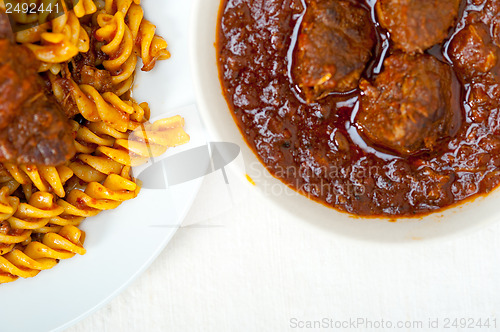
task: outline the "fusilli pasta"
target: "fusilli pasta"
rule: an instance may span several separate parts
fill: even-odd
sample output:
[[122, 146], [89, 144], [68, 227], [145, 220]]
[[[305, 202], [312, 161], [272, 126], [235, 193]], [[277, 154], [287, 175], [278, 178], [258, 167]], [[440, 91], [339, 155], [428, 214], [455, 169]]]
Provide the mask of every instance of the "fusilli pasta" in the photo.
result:
[[35, 241], [31, 242], [23, 249], [14, 249], [6, 254], [0, 256], [0, 283], [4, 283], [14, 281], [19, 277], [28, 278], [36, 276], [40, 271], [49, 269], [55, 266], [59, 260], [68, 259], [77, 254], [83, 255], [86, 251], [83, 247], [85, 233], [73, 226], [66, 226], [56, 233], [48, 233], [43, 236], [41, 241]]
[[[170, 148], [189, 142], [189, 137], [184, 130], [184, 119], [178, 116], [149, 123], [150, 111], [147, 103], [138, 103], [132, 99], [130, 91], [139, 57], [143, 63], [143, 70], [150, 71], [157, 61], [169, 58], [166, 41], [156, 34], [156, 27], [145, 19], [139, 0], [79, 0], [71, 11], [65, 7], [62, 15], [52, 18], [41, 13], [12, 16], [20, 24], [40, 23], [38, 25], [15, 33], [16, 42], [27, 46], [41, 63], [39, 70], [51, 88], [53, 96], [63, 108], [71, 122], [77, 154], [64, 165], [47, 166], [0, 163], [0, 284], [37, 275], [40, 271], [52, 268], [58, 260], [70, 258], [77, 254], [84, 254], [83, 243], [85, 234], [77, 228], [84, 219], [115, 208], [138, 195], [140, 187], [132, 177], [131, 168], [145, 163], [151, 158], [160, 156]], [[56, 0], [28, 0], [39, 4], [48, 4]]]

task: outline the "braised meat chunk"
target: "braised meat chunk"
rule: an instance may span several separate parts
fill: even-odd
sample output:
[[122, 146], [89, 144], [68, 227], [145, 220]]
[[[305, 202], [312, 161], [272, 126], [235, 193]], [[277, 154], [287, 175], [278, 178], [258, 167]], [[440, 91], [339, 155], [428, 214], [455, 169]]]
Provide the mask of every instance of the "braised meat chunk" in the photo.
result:
[[[483, 9], [479, 13], [481, 21], [488, 25], [491, 25], [493, 29], [493, 36], [497, 44], [500, 43], [500, 34], [498, 29], [500, 28], [500, 0], [474, 0], [473, 3], [479, 7], [475, 8], [481, 8], [479, 6], [483, 5]], [[466, 18], [468, 19], [472, 18], [474, 20], [478, 17], [472, 17], [478, 12], [473, 12]]]
[[461, 0], [378, 0], [376, 6], [379, 23], [390, 32], [391, 38], [397, 48], [409, 53], [421, 53], [432, 46], [440, 43], [447, 37], [449, 30], [456, 21], [458, 14]]
[[37, 81], [33, 79], [33, 73], [37, 73], [38, 63], [29, 49], [21, 46], [15, 46], [9, 41], [4, 39], [0, 41], [0, 128], [4, 128], [18, 115], [20, 106], [33, 95], [33, 91], [39, 90], [39, 86]]
[[458, 73], [466, 82], [470, 82], [476, 78], [481, 78], [489, 81], [500, 82], [500, 48], [496, 45], [491, 37], [489, 27], [483, 23], [469, 24], [458, 32], [450, 43], [449, 54]]
[[0, 132], [0, 160], [12, 162], [19, 164], [58, 165], [63, 163], [73, 156], [74, 152], [74, 143], [71, 134], [71, 130], [63, 113], [56, 101], [47, 97], [42, 93], [40, 93], [22, 105], [20, 114], [11, 123], [8, 127]]
[[95, 30], [89, 32], [90, 39], [89, 46], [89, 51], [84, 53], [79, 54], [72, 59], [69, 68], [73, 78], [78, 85], [83, 84], [91, 85], [93, 87], [101, 93], [109, 92], [113, 92], [113, 85], [111, 73], [103, 68], [97, 68], [96, 64], [102, 64], [102, 62], [108, 59], [107, 55], [100, 50], [100, 45], [95, 37]]
[[375, 35], [370, 20], [370, 15], [368, 11], [360, 6], [359, 1], [349, 0], [310, 0], [299, 31], [298, 44], [295, 51], [292, 72], [295, 82], [302, 90], [306, 100], [310, 103], [319, 99], [332, 92], [346, 92], [357, 88], [360, 77], [372, 54], [372, 50], [375, 44]]
[[71, 129], [60, 107], [55, 100], [47, 96], [41, 79], [37, 72], [38, 63], [32, 52], [24, 46], [16, 45], [3, 38], [0, 42], [0, 162], [9, 162], [20, 164], [59, 165], [72, 157], [75, 151]]
[[356, 122], [364, 136], [375, 145], [395, 152], [401, 155], [412, 155], [424, 150], [432, 150], [439, 139], [450, 136], [453, 126], [452, 89], [452, 69], [447, 65], [428, 55], [418, 55], [396, 54], [386, 59], [384, 71], [376, 77], [373, 85], [363, 79], [361, 83], [361, 89], [363, 93]]

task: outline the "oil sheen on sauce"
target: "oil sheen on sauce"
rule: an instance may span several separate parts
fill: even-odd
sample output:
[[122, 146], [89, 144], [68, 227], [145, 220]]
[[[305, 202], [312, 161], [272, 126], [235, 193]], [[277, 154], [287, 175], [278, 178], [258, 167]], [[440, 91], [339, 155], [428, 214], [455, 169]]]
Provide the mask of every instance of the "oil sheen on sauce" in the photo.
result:
[[[500, 183], [500, 131], [491, 124], [500, 125], [500, 112], [498, 108], [489, 110], [489, 115], [480, 121], [473, 117], [475, 103], [470, 101], [470, 86], [464, 86], [454, 77], [455, 107], [459, 109], [454, 136], [441, 142], [437, 150], [414, 157], [403, 158], [373, 147], [362, 139], [353, 120], [359, 105], [359, 89], [343, 94], [332, 94], [315, 104], [305, 104], [291, 78], [291, 58], [296, 42], [298, 30], [306, 5], [302, 0], [222, 0], [220, 15], [217, 46], [220, 78], [226, 100], [246, 141], [269, 171], [289, 186], [310, 198], [336, 209], [363, 216], [419, 216], [441, 209], [494, 189]], [[384, 59], [390, 54], [390, 42], [387, 33], [377, 25], [374, 9], [375, 0], [366, 0], [366, 8], [371, 11], [378, 41], [374, 56], [363, 76], [369, 80], [382, 71]], [[446, 54], [448, 41], [427, 51], [441, 61], [452, 64]], [[482, 10], [481, 6], [474, 5], [478, 0], [470, 0], [462, 3], [461, 16], [465, 17], [472, 10]], [[450, 39], [456, 31], [450, 31]], [[457, 30], [463, 26], [459, 22]]]

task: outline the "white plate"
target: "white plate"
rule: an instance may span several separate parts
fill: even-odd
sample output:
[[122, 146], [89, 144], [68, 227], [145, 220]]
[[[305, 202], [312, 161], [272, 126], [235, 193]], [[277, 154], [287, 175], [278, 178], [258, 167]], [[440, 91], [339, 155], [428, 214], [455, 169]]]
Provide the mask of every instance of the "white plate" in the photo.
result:
[[498, 220], [500, 216], [498, 205], [500, 201], [500, 190], [496, 190], [488, 195], [447, 210], [418, 219], [401, 219], [395, 224], [383, 219], [354, 218], [347, 214], [336, 211], [314, 202], [294, 192], [268, 173], [244, 141], [234, 122], [222, 93], [218, 76], [216, 52], [215, 48], [217, 19], [220, 0], [195, 0], [192, 22], [191, 51], [191, 61], [198, 106], [205, 125], [214, 140], [236, 143], [241, 147], [246, 166], [236, 170], [241, 180], [248, 184], [245, 176], [247, 172], [257, 185], [258, 191], [264, 195], [266, 199], [271, 200], [286, 213], [322, 228], [351, 238], [381, 242], [411, 243], [420, 240], [436, 239], [477, 229]]
[[[86, 255], [62, 261], [51, 270], [41, 272], [37, 277], [0, 286], [0, 298], [3, 304], [0, 313], [0, 331], [51, 331], [65, 328], [82, 318], [116, 295], [147, 268], [171, 239], [192, 204], [201, 183], [201, 178], [164, 190], [142, 190], [138, 198], [124, 203], [117, 210], [105, 212], [96, 217], [87, 219], [81, 227], [87, 232], [85, 247], [87, 251]], [[191, 135], [191, 143], [168, 152], [174, 154], [206, 143], [204, 133], [195, 108], [178, 108], [194, 102], [192, 92], [185, 87], [191, 85], [187, 57], [187, 30], [183, 29], [188, 12], [188, 3], [181, 4], [173, 1], [143, 1], [146, 17], [158, 25], [158, 32], [168, 40], [172, 59], [159, 63], [152, 72], [138, 75], [134, 96], [137, 100], [150, 102], [153, 116], [180, 114], [186, 118], [186, 131]]]

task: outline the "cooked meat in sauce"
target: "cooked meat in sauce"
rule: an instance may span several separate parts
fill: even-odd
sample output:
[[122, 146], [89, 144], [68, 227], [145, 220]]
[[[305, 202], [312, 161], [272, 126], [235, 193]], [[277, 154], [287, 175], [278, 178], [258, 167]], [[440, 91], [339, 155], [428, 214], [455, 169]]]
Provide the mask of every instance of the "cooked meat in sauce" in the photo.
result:
[[115, 92], [111, 73], [102, 66], [103, 61], [108, 59], [108, 56], [100, 50], [100, 45], [95, 36], [95, 31], [87, 31], [90, 39], [89, 44], [89, 51], [84, 53], [80, 53], [72, 59], [68, 65], [64, 65], [63, 77], [55, 77], [53, 82], [63, 90], [65, 96], [70, 96], [59, 101], [65, 113], [68, 118], [73, 118], [80, 113], [75, 98], [72, 97], [72, 81], [78, 85], [84, 84], [92, 86], [101, 94], [108, 92]]
[[371, 57], [373, 48], [376, 41], [373, 27], [365, 22], [370, 20], [370, 12], [361, 6], [361, 1], [351, 0], [308, 0], [308, 7], [303, 19], [298, 38], [298, 44], [294, 54], [293, 75], [297, 84], [301, 89], [307, 101], [311, 102], [321, 98], [331, 92], [346, 92], [357, 88], [362, 73]]
[[58, 104], [54, 99], [45, 97], [41, 91], [39, 94], [28, 100], [24, 103], [20, 109], [20, 115], [15, 118], [6, 129], [2, 129], [0, 133], [0, 160], [4, 161], [13, 162], [17, 164], [33, 164], [57, 166], [67, 161], [74, 155], [75, 151], [70, 127]]
[[460, 0], [378, 0], [376, 7], [379, 23], [390, 32], [391, 37], [397, 48], [409, 53], [420, 53], [434, 45], [441, 43], [448, 35], [450, 29], [456, 21], [459, 10]]
[[472, 3], [477, 6], [484, 5], [483, 9], [478, 12], [471, 13], [466, 19], [470, 22], [476, 20], [480, 20], [491, 27], [492, 34], [494, 39], [497, 44], [500, 44], [500, 5], [499, 0], [473, 0]]
[[80, 53], [71, 60], [70, 70], [73, 78], [78, 85], [83, 84], [91, 85], [92, 86], [101, 93], [109, 92], [113, 92], [113, 86], [111, 73], [103, 68], [97, 68], [96, 63], [101, 65], [103, 61], [107, 59], [107, 55], [100, 50], [100, 45], [97, 41], [95, 35], [95, 31], [89, 31], [90, 43], [89, 51], [84, 53]]
[[[317, 52], [308, 61], [309, 76], [319, 79], [325, 75], [323, 64], [329, 63], [332, 53], [338, 66], [346, 65], [337, 59], [363, 59], [362, 48], [352, 48], [350, 54], [336, 54], [331, 50], [338, 45], [315, 46], [311, 38], [303, 33], [302, 21], [313, 9], [310, 1], [304, 9], [302, 0], [224, 0], [221, 9], [217, 47], [221, 82], [224, 94], [237, 124], [249, 145], [272, 174], [297, 191], [328, 206], [357, 215], [398, 217], [428, 214], [491, 191], [500, 184], [500, 85], [498, 79], [498, 49], [500, 38], [500, 0], [439, 1], [435, 0], [379, 1], [359, 1], [361, 7], [380, 12], [363, 23], [375, 31], [377, 41], [369, 60], [363, 61], [360, 81], [354, 90], [344, 94], [330, 93], [331, 89], [314, 91], [315, 82], [308, 88], [324, 97], [308, 104], [297, 90], [297, 57], [292, 55], [300, 43], [310, 39]], [[329, 29], [321, 20], [308, 19], [316, 25]], [[380, 28], [380, 13], [385, 15], [385, 29]], [[335, 26], [328, 33], [339, 33]], [[390, 8], [382, 5], [393, 4]]]
[[[8, 39], [0, 39], [0, 162], [9, 162], [21, 164], [59, 165], [71, 158], [75, 152], [71, 129], [58, 103], [46, 93], [43, 81], [37, 71], [39, 64], [34, 55], [28, 48], [15, 44]], [[0, 15], [0, 27], [5, 25], [5, 16]]]
[[430, 55], [418, 55], [414, 56], [400, 53], [385, 59], [383, 72], [377, 76], [373, 84], [363, 79], [360, 85], [362, 93], [360, 109], [355, 122], [360, 126], [364, 135], [374, 144], [396, 152], [400, 155], [408, 155], [417, 153], [423, 150], [433, 150], [439, 140], [450, 136], [454, 119], [452, 105], [452, 70], [450, 66], [440, 62]]
[[458, 75], [468, 89], [467, 103], [470, 108], [468, 115], [473, 121], [483, 123], [488, 126], [496, 134], [500, 134], [500, 117], [499, 113], [500, 103], [500, 0], [475, 0], [475, 5], [484, 6], [481, 12], [472, 11], [464, 19], [464, 27], [454, 35], [448, 48], [448, 55], [452, 62]]
[[6, 128], [20, 112], [20, 107], [25, 101], [33, 96], [33, 92], [40, 87], [36, 79], [33, 79], [33, 73], [37, 73], [38, 63], [30, 50], [24, 47], [14, 45], [8, 40], [4, 39], [0, 41], [0, 128]]
[[471, 82], [480, 78], [486, 80], [500, 83], [500, 48], [494, 42], [487, 25], [483, 23], [468, 24], [460, 31], [456, 34], [450, 44], [449, 54], [457, 71], [465, 82]]

